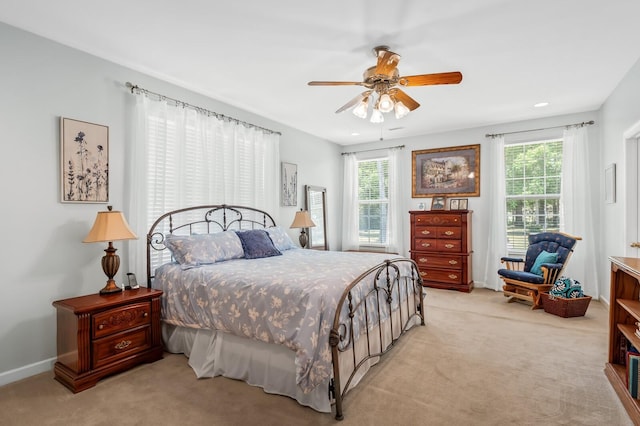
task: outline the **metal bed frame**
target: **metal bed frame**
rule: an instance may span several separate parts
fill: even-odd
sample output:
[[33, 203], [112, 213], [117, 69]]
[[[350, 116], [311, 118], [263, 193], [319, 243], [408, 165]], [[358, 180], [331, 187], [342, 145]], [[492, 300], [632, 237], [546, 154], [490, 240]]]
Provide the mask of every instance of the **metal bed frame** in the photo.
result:
[[[417, 320], [423, 327], [425, 323], [422, 280], [416, 264], [409, 258], [386, 260], [364, 272], [346, 287], [338, 303], [329, 338], [332, 356], [333, 374], [328, 391], [335, 407], [335, 419], [343, 420], [343, 400], [352, 386], [358, 372], [371, 359], [381, 357], [395, 346], [399, 338], [405, 334]], [[164, 245], [165, 235], [171, 233], [185, 235], [220, 232], [229, 230], [262, 229], [275, 226], [275, 222], [269, 214], [255, 208], [222, 204], [201, 206], [179, 209], [163, 214], [152, 225], [147, 235], [147, 286], [151, 288], [155, 268], [172, 260], [170, 254]], [[345, 379], [343, 387], [339, 359], [341, 353], [346, 353], [353, 365], [353, 371]], [[371, 324], [369, 310], [377, 310], [376, 322]], [[362, 331], [357, 341], [353, 337], [358, 330]], [[348, 311], [347, 320], [341, 313], [344, 308]], [[404, 269], [411, 271], [404, 275], [400, 272]], [[392, 314], [392, 306], [395, 302], [397, 306]], [[354, 294], [365, 294], [357, 299]]]

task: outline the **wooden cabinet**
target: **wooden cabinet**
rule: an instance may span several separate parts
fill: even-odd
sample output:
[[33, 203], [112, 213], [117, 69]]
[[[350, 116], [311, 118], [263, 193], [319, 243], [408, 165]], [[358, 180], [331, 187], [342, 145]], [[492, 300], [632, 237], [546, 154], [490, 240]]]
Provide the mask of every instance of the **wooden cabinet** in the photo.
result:
[[609, 344], [608, 361], [605, 366], [605, 373], [635, 425], [640, 425], [640, 400], [634, 399], [628, 391], [626, 375], [626, 357], [625, 353], [629, 341], [635, 348], [640, 350], [640, 339], [635, 333], [639, 326], [635, 324], [640, 321], [640, 258], [610, 257], [611, 267], [609, 325]]
[[471, 211], [462, 210], [458, 211], [410, 211], [411, 235], [411, 257], [417, 264], [425, 286], [469, 292], [473, 289], [471, 237]]
[[54, 378], [76, 393], [94, 386], [100, 379], [108, 375], [123, 371], [144, 362], [152, 362], [162, 358], [163, 349], [161, 342], [160, 319], [160, 299], [162, 291], [144, 288], [106, 295], [94, 294], [52, 302], [57, 311], [57, 361], [54, 368]]

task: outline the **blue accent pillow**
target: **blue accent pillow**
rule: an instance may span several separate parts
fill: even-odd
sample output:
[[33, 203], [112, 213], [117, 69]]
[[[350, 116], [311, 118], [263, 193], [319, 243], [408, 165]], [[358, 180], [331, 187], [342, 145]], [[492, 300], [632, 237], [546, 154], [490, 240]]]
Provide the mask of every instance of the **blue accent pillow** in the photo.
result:
[[542, 264], [551, 263], [557, 263], [558, 253], [550, 253], [543, 250], [538, 256], [535, 261], [530, 271], [532, 273], [542, 276], [543, 274], [541, 267]]
[[244, 252], [244, 257], [247, 259], [254, 259], [274, 256], [283, 255], [274, 245], [266, 230], [258, 229], [257, 230], [239, 231], [235, 231], [240, 239]]
[[278, 226], [274, 227], [268, 228], [266, 230], [274, 245], [279, 251], [285, 251], [291, 249], [296, 249], [297, 247], [293, 242], [290, 237], [285, 230]]

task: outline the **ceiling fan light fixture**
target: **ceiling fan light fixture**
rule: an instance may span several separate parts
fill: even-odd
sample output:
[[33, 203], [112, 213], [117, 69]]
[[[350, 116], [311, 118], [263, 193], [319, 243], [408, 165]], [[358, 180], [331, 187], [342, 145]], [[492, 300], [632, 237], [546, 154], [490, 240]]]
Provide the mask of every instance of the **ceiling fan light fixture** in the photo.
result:
[[397, 101], [394, 106], [395, 114], [396, 119], [400, 119], [404, 117], [409, 114], [410, 111], [409, 108], [404, 105], [401, 101]]
[[366, 98], [357, 104], [357, 105], [352, 111], [355, 116], [363, 119], [366, 118], [367, 114], [368, 106], [368, 98]]
[[380, 98], [378, 102], [378, 107], [379, 111], [384, 113], [391, 112], [394, 108], [394, 103], [389, 94], [385, 93], [380, 96]]
[[373, 109], [372, 114], [370, 120], [371, 123], [380, 123], [384, 122], [384, 117], [382, 113], [379, 109]]

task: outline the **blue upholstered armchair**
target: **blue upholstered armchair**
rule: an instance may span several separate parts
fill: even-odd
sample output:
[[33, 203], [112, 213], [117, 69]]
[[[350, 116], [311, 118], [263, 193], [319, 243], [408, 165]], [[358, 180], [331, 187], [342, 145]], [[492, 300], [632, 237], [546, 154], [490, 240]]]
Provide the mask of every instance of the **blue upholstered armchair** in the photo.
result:
[[557, 278], [561, 276], [563, 270], [570, 258], [575, 245], [580, 238], [563, 233], [543, 232], [529, 236], [529, 245], [524, 259], [507, 257], [501, 257], [501, 263], [505, 264], [506, 268], [498, 270], [499, 277], [505, 282], [503, 289], [505, 297], [509, 297], [509, 302], [516, 300], [524, 300], [532, 303], [532, 309], [537, 309], [541, 307], [540, 294], [550, 290]]

